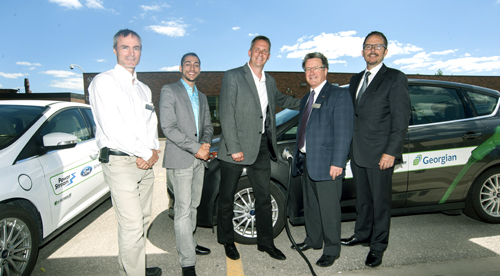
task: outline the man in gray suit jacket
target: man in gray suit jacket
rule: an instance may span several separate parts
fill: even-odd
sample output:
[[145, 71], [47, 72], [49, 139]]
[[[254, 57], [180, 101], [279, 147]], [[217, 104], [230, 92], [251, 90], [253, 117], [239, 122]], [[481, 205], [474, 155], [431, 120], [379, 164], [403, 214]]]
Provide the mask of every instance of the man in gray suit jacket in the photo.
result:
[[342, 184], [353, 132], [354, 110], [353, 104], [348, 90], [331, 84], [326, 80], [328, 71], [328, 60], [323, 54], [316, 52], [305, 55], [302, 66], [305, 71], [307, 81], [311, 87], [311, 91], [303, 97], [301, 104], [297, 137], [297, 142], [294, 153], [295, 156], [292, 169], [292, 176], [302, 175], [302, 186], [304, 198], [304, 215], [306, 230], [306, 236], [305, 241], [296, 245], [303, 251], [310, 249], [323, 249], [323, 254], [316, 263], [320, 267], [331, 266], [340, 255], [341, 213], [340, 203], [342, 191]]
[[208, 103], [205, 95], [196, 89], [195, 81], [200, 74], [201, 63], [196, 53], [187, 53], [182, 57], [179, 69], [182, 74], [182, 79], [175, 83], [162, 86], [160, 101], [160, 121], [163, 132], [167, 139], [163, 163], [163, 167], [167, 168], [167, 185], [173, 188], [176, 197], [174, 207], [175, 214], [174, 227], [178, 252], [183, 275], [196, 275], [195, 270], [196, 254], [205, 255], [210, 253], [209, 249], [198, 245], [193, 235], [196, 229], [197, 211], [201, 198], [204, 177], [205, 163], [209, 156], [209, 149], [213, 134]]
[[277, 153], [275, 111], [276, 107], [298, 109], [301, 100], [281, 94], [277, 89], [275, 79], [263, 71], [264, 66], [269, 58], [271, 44], [268, 38], [264, 36], [257, 36], [252, 40], [251, 47], [248, 53], [250, 59], [248, 63], [241, 67], [227, 71], [224, 76], [220, 96], [220, 121], [222, 130], [218, 158], [221, 162], [221, 181], [219, 191], [217, 226], [218, 243], [224, 244], [226, 256], [236, 261], [240, 257], [234, 243], [234, 236], [232, 220], [233, 216], [233, 200], [241, 173], [246, 167], [248, 177], [251, 182], [256, 203], [255, 210], [257, 225], [257, 236], [258, 250], [268, 253], [271, 257], [281, 260], [286, 259], [285, 255], [274, 246], [272, 220], [270, 188], [270, 179], [271, 169], [270, 158], [276, 159]]

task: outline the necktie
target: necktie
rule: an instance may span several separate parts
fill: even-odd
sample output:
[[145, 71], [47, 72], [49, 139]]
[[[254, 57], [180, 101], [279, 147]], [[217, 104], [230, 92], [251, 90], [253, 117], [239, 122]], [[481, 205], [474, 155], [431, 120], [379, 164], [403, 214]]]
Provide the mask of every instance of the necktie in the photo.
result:
[[371, 73], [370, 71], [366, 71], [364, 79], [363, 84], [358, 94], [356, 103], [358, 104], [368, 85], [368, 78]]
[[312, 109], [312, 105], [314, 101], [314, 96], [315, 92], [316, 91], [312, 90], [308, 99], [308, 102], [303, 112], [299, 130], [299, 134], [298, 149], [300, 149], [304, 147], [305, 143], [305, 133], [308, 120], [309, 117]]

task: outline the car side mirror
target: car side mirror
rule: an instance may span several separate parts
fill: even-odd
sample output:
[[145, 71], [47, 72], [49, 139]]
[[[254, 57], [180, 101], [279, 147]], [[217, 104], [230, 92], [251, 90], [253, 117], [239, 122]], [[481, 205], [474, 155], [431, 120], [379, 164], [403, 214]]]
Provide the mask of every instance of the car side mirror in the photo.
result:
[[77, 137], [73, 135], [67, 133], [57, 132], [53, 132], [55, 133], [50, 133], [43, 136], [43, 143], [42, 150], [45, 152], [62, 149], [66, 149], [75, 147], [78, 142]]

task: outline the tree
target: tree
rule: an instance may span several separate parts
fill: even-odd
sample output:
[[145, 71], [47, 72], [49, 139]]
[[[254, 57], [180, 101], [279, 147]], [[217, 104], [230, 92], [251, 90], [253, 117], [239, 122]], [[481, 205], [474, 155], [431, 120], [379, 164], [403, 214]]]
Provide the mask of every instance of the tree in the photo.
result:
[[443, 75], [443, 71], [440, 69], [439, 68], [435, 74], [437, 76], [442, 76]]

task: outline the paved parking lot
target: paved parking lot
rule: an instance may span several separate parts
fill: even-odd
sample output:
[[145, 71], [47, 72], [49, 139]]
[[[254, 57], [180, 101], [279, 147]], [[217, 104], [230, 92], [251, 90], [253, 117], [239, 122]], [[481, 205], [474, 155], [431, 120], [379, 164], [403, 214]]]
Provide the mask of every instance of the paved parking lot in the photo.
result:
[[[343, 248], [340, 259], [330, 268], [320, 268], [314, 264], [321, 255], [321, 250], [310, 250], [304, 253], [310, 260], [317, 275], [500, 275], [500, 225], [492, 225], [473, 220], [465, 216], [448, 216], [441, 214], [427, 214], [392, 218], [391, 239], [381, 267], [368, 270], [363, 264], [369, 248], [363, 247]], [[76, 276], [117, 275], [117, 222], [109, 199], [92, 212], [42, 248], [33, 275], [67, 275]], [[237, 245], [242, 257], [240, 262], [229, 260], [225, 256], [223, 247], [217, 243], [216, 235], [211, 228], [199, 228], [196, 233], [199, 244], [210, 248], [213, 252], [207, 256], [198, 256], [196, 268], [199, 275], [311, 275], [306, 264], [296, 252], [290, 249], [290, 243], [284, 230], [275, 240], [275, 244], [287, 255], [287, 261], [272, 260], [266, 253], [258, 252], [255, 245]], [[147, 252], [148, 265], [161, 267], [164, 275], [181, 275], [175, 244], [173, 221], [167, 216], [166, 172], [158, 163], [154, 168], [156, 176], [153, 204], [153, 221], [149, 229]], [[304, 226], [292, 227], [292, 234], [298, 243], [306, 236]], [[351, 236], [355, 222], [343, 222], [342, 227], [343, 237]]]

